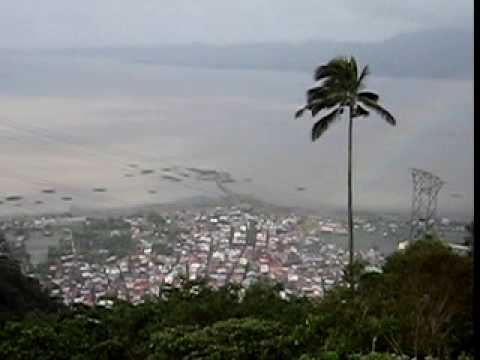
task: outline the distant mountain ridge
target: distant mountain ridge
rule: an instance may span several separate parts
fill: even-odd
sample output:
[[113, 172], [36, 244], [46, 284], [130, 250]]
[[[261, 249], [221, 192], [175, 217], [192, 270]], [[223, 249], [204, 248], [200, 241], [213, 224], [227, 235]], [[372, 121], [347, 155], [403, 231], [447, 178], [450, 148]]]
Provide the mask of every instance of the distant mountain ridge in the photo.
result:
[[374, 68], [377, 75], [395, 77], [447, 78], [460, 79], [473, 78], [473, 33], [465, 30], [447, 29], [434, 29], [430, 30], [401, 34], [378, 42], [341, 42], [317, 40], [300, 43], [267, 43], [226, 45], [222, 46], [203, 44], [194, 44], [164, 45], [148, 47], [123, 47], [67, 49], [53, 51], [65, 55], [96, 56], [104, 56], [129, 61], [153, 64], [228, 69], [252, 69], [290, 71], [311, 71], [319, 64], [337, 55], [354, 55], [363, 64], [367, 63]]

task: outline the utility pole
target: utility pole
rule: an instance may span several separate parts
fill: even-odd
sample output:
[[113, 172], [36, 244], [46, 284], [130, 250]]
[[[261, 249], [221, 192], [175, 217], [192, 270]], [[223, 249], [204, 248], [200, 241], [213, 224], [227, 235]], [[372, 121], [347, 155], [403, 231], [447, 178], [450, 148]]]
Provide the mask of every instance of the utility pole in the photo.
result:
[[434, 226], [437, 204], [437, 197], [440, 190], [444, 183], [438, 176], [424, 170], [412, 168], [411, 170], [413, 185], [412, 195], [410, 240], [413, 241], [422, 238], [431, 233]]

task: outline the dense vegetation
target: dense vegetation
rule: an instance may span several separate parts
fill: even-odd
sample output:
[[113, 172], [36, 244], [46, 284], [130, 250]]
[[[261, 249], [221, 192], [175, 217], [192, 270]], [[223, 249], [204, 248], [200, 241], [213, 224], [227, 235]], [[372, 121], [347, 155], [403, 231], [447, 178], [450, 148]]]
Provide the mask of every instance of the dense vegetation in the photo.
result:
[[5, 359], [288, 359], [393, 359], [401, 355], [422, 358], [428, 355], [440, 358], [457, 358], [473, 355], [472, 282], [472, 258], [458, 255], [438, 241], [417, 241], [405, 251], [396, 253], [388, 258], [381, 273], [366, 273], [361, 264], [355, 264], [353, 289], [340, 283], [321, 300], [312, 300], [296, 297], [285, 300], [280, 296], [281, 286], [264, 280], [245, 290], [232, 285], [216, 290], [207, 287], [200, 283], [185, 283], [182, 288], [165, 288], [160, 296], [136, 306], [117, 300], [111, 309], [96, 307], [59, 308], [56, 312], [37, 314], [26, 314], [21, 320], [5, 321], [0, 326], [0, 358]]
[[23, 314], [35, 311], [47, 312], [56, 310], [59, 305], [45, 293], [36, 279], [22, 275], [20, 264], [11, 257], [11, 252], [2, 232], [0, 232], [0, 322], [9, 319], [21, 318]]

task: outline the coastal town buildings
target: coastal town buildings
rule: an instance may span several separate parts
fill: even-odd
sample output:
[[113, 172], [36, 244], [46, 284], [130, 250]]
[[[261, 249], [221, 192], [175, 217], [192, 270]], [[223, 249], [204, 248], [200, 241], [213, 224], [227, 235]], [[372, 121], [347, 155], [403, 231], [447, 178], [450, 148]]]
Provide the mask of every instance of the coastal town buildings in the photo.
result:
[[[320, 296], [341, 280], [348, 257], [345, 247], [347, 233], [345, 223], [328, 217], [277, 214], [234, 206], [221, 206], [203, 209], [177, 210], [163, 213], [125, 216], [105, 219], [65, 216], [3, 221], [0, 228], [7, 236], [11, 248], [18, 249], [16, 257], [22, 260], [24, 271], [30, 275], [37, 277], [53, 296], [59, 298], [66, 304], [108, 305], [108, 298], [115, 297], [134, 303], [143, 302], [148, 296], [161, 296], [162, 290], [170, 286], [180, 286], [185, 280], [204, 281], [210, 286], [217, 288], [231, 282], [247, 287], [262, 279], [284, 284], [285, 294]], [[359, 240], [365, 242], [357, 246], [356, 257], [366, 263], [365, 271], [380, 272], [386, 252], [381, 250], [382, 239], [391, 239], [393, 249], [397, 246], [394, 240], [398, 234], [408, 230], [408, 224], [390, 219], [358, 218], [353, 219]], [[40, 265], [32, 266], [24, 243], [34, 241], [40, 236], [57, 237], [57, 245], [50, 247], [47, 255]], [[459, 224], [442, 219], [438, 226], [454, 231], [461, 230]], [[376, 235], [377, 241], [366, 241]]]

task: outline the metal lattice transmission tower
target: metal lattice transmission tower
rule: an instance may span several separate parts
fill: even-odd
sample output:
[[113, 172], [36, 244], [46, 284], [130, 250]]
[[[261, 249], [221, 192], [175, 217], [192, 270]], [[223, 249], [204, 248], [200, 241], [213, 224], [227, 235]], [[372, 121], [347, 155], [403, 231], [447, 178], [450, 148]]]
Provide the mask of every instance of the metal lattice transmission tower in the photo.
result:
[[413, 183], [411, 218], [411, 223], [410, 240], [416, 240], [423, 237], [432, 230], [437, 206], [437, 196], [444, 183], [438, 176], [424, 170], [412, 168], [411, 171]]

